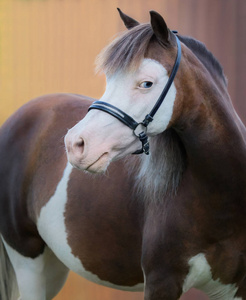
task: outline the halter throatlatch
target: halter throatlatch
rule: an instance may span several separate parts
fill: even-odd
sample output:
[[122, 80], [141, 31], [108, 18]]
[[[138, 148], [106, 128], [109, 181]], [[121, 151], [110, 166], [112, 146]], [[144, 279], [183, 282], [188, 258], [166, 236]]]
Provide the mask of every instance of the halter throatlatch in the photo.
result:
[[[132, 154], [139, 154], [144, 153], [148, 155], [149, 153], [149, 143], [148, 139], [147, 130], [148, 125], [152, 122], [156, 113], [160, 107], [164, 100], [173, 82], [179, 67], [181, 59], [181, 47], [180, 42], [176, 35], [175, 35], [177, 43], [177, 54], [175, 62], [170, 76], [162, 92], [154, 106], [149, 114], [147, 114], [143, 121], [139, 123], [135, 121], [132, 117], [113, 105], [102, 101], [96, 101], [89, 107], [88, 111], [92, 109], [97, 109], [105, 112], [113, 116], [133, 130], [134, 134], [138, 137], [142, 144], [142, 148]], [[176, 33], [178, 32], [173, 32]]]

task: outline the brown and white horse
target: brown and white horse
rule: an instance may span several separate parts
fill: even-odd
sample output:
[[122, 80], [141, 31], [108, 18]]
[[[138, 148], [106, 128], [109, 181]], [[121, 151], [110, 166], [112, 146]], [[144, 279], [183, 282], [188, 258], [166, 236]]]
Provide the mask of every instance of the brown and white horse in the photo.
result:
[[[39, 300], [52, 299], [61, 288], [70, 269], [94, 282], [116, 288], [134, 291], [145, 289], [145, 300], [176, 300], [193, 286], [202, 290], [212, 299], [246, 299], [246, 238], [244, 232], [246, 225], [246, 169], [245, 128], [233, 108], [221, 66], [203, 44], [190, 38], [180, 36], [182, 55], [178, 71], [163, 102], [148, 125], [147, 134], [150, 140], [150, 155], [129, 155], [139, 150], [141, 144], [137, 135], [120, 118], [127, 116], [140, 123], [151, 110], [173, 72], [177, 51], [177, 40], [158, 13], [151, 12], [151, 24], [141, 24], [120, 12], [122, 19], [129, 30], [111, 43], [99, 56], [98, 63], [107, 76], [107, 88], [101, 100], [86, 114], [92, 99], [74, 95], [58, 95], [42, 97], [27, 104], [17, 111], [0, 129], [0, 230], [2, 239], [1, 250], [1, 300], [14, 299], [14, 278], [16, 277], [22, 300]], [[65, 154], [63, 139], [66, 133], [65, 142], [69, 164]], [[102, 174], [92, 176], [89, 172]]]

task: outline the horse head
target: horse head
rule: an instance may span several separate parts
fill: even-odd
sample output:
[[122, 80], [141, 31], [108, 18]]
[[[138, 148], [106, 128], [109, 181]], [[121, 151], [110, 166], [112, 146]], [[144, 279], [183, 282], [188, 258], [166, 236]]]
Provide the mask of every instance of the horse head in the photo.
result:
[[[147, 143], [148, 138], [159, 134], [169, 128], [180, 111], [180, 105], [175, 109], [176, 90], [176, 78], [173, 83], [176, 71], [170, 83], [170, 78], [177, 63], [177, 39], [173, 32], [169, 30], [162, 16], [153, 11], [149, 12], [151, 19], [150, 24], [141, 24], [119, 11], [121, 17], [128, 30], [117, 38], [102, 51], [97, 60], [98, 68], [104, 72], [106, 76], [107, 83], [105, 92], [99, 101], [92, 105], [84, 119], [67, 132], [65, 141], [68, 159], [72, 165], [80, 169], [92, 172], [104, 172], [112, 161], [117, 160], [133, 153], [140, 153], [141, 141], [140, 134], [144, 135], [145, 139], [142, 144]], [[153, 116], [146, 120], [146, 116], [153, 108], [167, 84], [171, 85], [166, 90], [165, 100], [160, 103]]]

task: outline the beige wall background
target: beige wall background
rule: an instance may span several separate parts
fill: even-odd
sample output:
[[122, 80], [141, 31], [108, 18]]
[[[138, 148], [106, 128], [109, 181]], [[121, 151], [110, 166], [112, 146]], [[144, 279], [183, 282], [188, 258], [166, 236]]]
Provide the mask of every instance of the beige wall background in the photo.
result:
[[[125, 30], [115, 8], [120, 7], [123, 11], [141, 22], [149, 22], [149, 10], [154, 9], [163, 15], [170, 29], [177, 29], [181, 34], [190, 35], [206, 43], [207, 47], [212, 51], [222, 64], [229, 81], [229, 91], [235, 106], [242, 119], [246, 123], [246, 89], [245, 80], [246, 58], [245, 50], [246, 42], [246, 0], [241, 0], [77, 0], [0, 0], [0, 125], [4, 122], [16, 109], [31, 99], [44, 94], [60, 92], [76, 93], [98, 98], [102, 95], [106, 81], [103, 76], [96, 75], [94, 71], [94, 60], [102, 48], [120, 31]], [[116, 299], [143, 300], [143, 293], [124, 293], [101, 287], [80, 278], [72, 273], [63, 291], [54, 299], [90, 300]], [[203, 299], [193, 291], [184, 299]]]

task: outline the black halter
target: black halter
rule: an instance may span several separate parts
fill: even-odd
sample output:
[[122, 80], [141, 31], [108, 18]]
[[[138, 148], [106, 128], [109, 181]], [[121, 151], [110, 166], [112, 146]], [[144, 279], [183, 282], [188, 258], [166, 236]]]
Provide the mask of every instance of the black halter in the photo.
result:
[[[149, 114], [147, 114], [143, 121], [139, 123], [134, 120], [134, 119], [124, 112], [118, 108], [108, 103], [101, 101], [96, 101], [90, 106], [88, 110], [97, 109], [105, 112], [113, 116], [133, 130], [134, 134], [139, 138], [142, 143], [142, 149], [136, 151], [132, 154], [139, 154], [144, 153], [148, 155], [149, 153], [149, 143], [147, 133], [147, 127], [149, 123], [153, 121], [154, 116], [160, 107], [164, 100], [172, 84], [179, 67], [181, 59], [181, 47], [180, 42], [176, 35], [175, 35], [177, 43], [177, 56], [170, 76], [167, 83], [157, 101]], [[140, 127], [140, 133], [137, 132], [138, 127]]]

